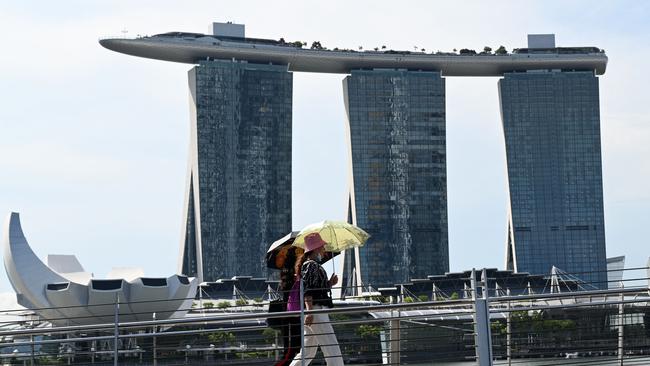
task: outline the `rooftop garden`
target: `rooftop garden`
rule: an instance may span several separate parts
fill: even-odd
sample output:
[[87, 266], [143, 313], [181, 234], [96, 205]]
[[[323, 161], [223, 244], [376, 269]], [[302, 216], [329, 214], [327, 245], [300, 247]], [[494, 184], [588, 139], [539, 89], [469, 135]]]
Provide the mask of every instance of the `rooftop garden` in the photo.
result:
[[[468, 48], [454, 49], [450, 52], [437, 50], [427, 52], [427, 49], [414, 46], [412, 51], [387, 49], [387, 45], [376, 46], [365, 50], [363, 46], [358, 46], [357, 49], [352, 49], [335, 47], [330, 49], [322, 45], [321, 41], [313, 41], [309, 49], [313, 50], [326, 51], [359, 52], [376, 52], [388, 54], [421, 54], [475, 56], [494, 55], [500, 56], [514, 54], [542, 54], [546, 53], [559, 54], [574, 54], [597, 53], [604, 53], [605, 51], [596, 47], [562, 47], [538, 49], [520, 48], [516, 48], [509, 52], [505, 46], [501, 45], [495, 49], [489, 46], [485, 46], [482, 50], [478, 51]], [[308, 42], [300, 41], [288, 42], [281, 38], [277, 41], [277, 45], [289, 46], [299, 48], [306, 48]]]
[[413, 51], [407, 50], [393, 50], [384, 45], [367, 48], [361, 45], [354, 49], [334, 47], [331, 49], [325, 46], [319, 41], [313, 41], [309, 47], [307, 42], [303, 41], [286, 41], [283, 37], [278, 40], [207, 35], [195, 33], [175, 32], [166, 33], [153, 36], [156, 37], [165, 37], [180, 38], [191, 40], [205, 37], [209, 37], [225, 41], [243, 42], [253, 44], [263, 44], [321, 51], [327, 51], [377, 53], [392, 54], [426, 54], [452, 56], [481, 56], [492, 55], [501, 56], [515, 54], [575, 54], [598, 53], [604, 53], [604, 51], [596, 47], [574, 47], [538, 48], [534, 49], [524, 48], [516, 48], [509, 52], [505, 46], [501, 45], [495, 49], [489, 46], [482, 47], [484, 48], [478, 51], [474, 49], [465, 48], [457, 49], [455, 48], [451, 51], [429, 51], [425, 48], [413, 46]]
[[[407, 54], [427, 54], [427, 49], [414, 46], [414, 51], [388, 49], [386, 45], [377, 46], [365, 50], [363, 46], [358, 46], [357, 49], [342, 48], [336, 47], [330, 49], [322, 45], [321, 41], [313, 41], [308, 49], [315, 50], [331, 51], [354, 52], [376, 52], [392, 54], [392, 53]], [[494, 50], [490, 46], [485, 46], [482, 51], [478, 52], [472, 49], [463, 48], [459, 50], [455, 49], [451, 52], [439, 51], [430, 51], [429, 54], [444, 55], [508, 55], [509, 53], [503, 44]], [[287, 42], [284, 38], [280, 38], [276, 43], [279, 45], [301, 48], [305, 48], [309, 43], [302, 41], [297, 41]]]

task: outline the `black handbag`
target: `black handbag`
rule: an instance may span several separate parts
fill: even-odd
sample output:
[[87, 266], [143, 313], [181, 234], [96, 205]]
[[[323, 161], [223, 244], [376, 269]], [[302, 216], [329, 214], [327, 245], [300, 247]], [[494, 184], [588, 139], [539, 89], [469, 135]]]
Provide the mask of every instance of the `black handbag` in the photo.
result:
[[[269, 301], [268, 313], [275, 313], [282, 312], [286, 311], [286, 302], [281, 298], [273, 300]], [[280, 329], [287, 324], [287, 317], [274, 317], [272, 318], [267, 318], [266, 321], [268, 327], [278, 330], [282, 330]]]

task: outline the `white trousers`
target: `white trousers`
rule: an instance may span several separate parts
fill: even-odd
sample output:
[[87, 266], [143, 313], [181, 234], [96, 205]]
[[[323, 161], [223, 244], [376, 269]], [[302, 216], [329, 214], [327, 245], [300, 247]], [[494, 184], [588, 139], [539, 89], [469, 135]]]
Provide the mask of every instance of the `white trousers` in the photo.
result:
[[[317, 347], [320, 346], [328, 366], [344, 366], [343, 360], [336, 336], [327, 314], [313, 314], [313, 321], [311, 326], [305, 326], [305, 342], [304, 347], [295, 357], [290, 366], [301, 366], [302, 355], [305, 354], [305, 365], [309, 365], [315, 356], [317, 351]], [[322, 306], [314, 305], [313, 309], [322, 309]]]

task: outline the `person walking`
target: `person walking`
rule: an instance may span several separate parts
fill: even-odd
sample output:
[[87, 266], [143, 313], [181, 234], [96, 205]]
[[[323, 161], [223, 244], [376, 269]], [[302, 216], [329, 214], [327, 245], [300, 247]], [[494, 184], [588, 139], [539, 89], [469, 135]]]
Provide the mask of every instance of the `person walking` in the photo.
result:
[[[280, 275], [280, 282], [278, 290], [282, 293], [284, 303], [287, 304], [287, 311], [291, 311], [300, 310], [299, 304], [299, 300], [295, 303], [289, 303], [289, 297], [295, 298], [297, 291], [299, 296], [299, 286], [296, 286], [295, 266], [297, 258], [296, 251], [297, 247], [291, 247], [287, 252]], [[284, 319], [284, 323], [281, 329], [281, 337], [283, 344], [283, 357], [273, 366], [284, 366], [288, 365], [299, 351], [301, 340], [300, 316], [291, 316]]]
[[[295, 270], [299, 276], [298, 280], [303, 280], [305, 310], [314, 310], [333, 307], [331, 288], [338, 282], [338, 278], [334, 273], [328, 281], [325, 269], [319, 264], [324, 256], [326, 243], [317, 232], [305, 235], [305, 253], [297, 258]], [[310, 314], [305, 316], [305, 342], [302, 349], [295, 357], [290, 366], [297, 366], [302, 365], [302, 359], [304, 355], [304, 365], [308, 365], [313, 360], [319, 345], [328, 366], [340, 366], [344, 365], [338, 341], [331, 325], [328, 314]]]

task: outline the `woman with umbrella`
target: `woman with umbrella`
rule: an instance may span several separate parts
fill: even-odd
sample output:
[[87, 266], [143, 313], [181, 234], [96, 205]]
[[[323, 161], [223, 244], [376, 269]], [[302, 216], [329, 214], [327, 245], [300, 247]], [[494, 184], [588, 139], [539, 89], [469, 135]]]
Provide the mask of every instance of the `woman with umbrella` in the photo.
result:
[[[280, 282], [278, 290], [282, 293], [282, 299], [285, 305], [288, 303], [290, 294], [292, 290], [295, 292], [296, 282], [295, 270], [296, 258], [303, 255], [303, 249], [289, 245], [284, 247], [282, 254], [274, 258], [274, 262], [281, 271], [280, 276]], [[283, 357], [273, 366], [283, 366], [288, 365], [300, 349], [301, 339], [301, 335], [300, 316], [287, 317], [283, 319], [283, 324], [281, 328], [281, 337], [283, 344]], [[288, 308], [284, 310], [297, 310]]]
[[[284, 311], [300, 311], [300, 284], [295, 270], [297, 258], [302, 257], [304, 252], [304, 239], [301, 239], [302, 247], [293, 245], [297, 237], [300, 233], [295, 231], [272, 243], [266, 255], [267, 267], [280, 270], [280, 282], [277, 290], [281, 293], [281, 298], [274, 302], [279, 302], [279, 305], [269, 305], [269, 312]], [[301, 346], [301, 325], [299, 316], [290, 316], [273, 320], [273, 325], [267, 320], [270, 326], [281, 331], [281, 338], [283, 345], [283, 353], [282, 358], [273, 366], [284, 366], [289, 364], [298, 352]], [[336, 252], [325, 252], [322, 259], [319, 263], [323, 263], [340, 253]]]
[[[282, 294], [282, 311], [300, 310], [300, 301], [298, 301], [298, 309], [286, 307], [289, 301], [289, 295], [293, 292], [300, 291], [299, 283], [296, 282], [295, 268], [296, 266], [296, 259], [304, 253], [303, 249], [291, 245], [295, 239], [299, 232], [295, 231], [272, 244], [266, 256], [268, 268], [280, 269], [280, 283], [277, 290]], [[283, 347], [283, 353], [282, 358], [273, 366], [285, 366], [289, 364], [300, 349], [300, 316], [289, 317], [278, 319], [279, 324], [275, 327], [280, 329]]]
[[[326, 242], [321, 237], [318, 232], [313, 232], [304, 236], [305, 253], [297, 258], [295, 271], [303, 282], [304, 290], [304, 303], [306, 311], [333, 307], [331, 289], [339, 280], [334, 273], [328, 281], [326, 271], [320, 264], [324, 255]], [[294, 359], [290, 366], [297, 366], [302, 364], [302, 357], [306, 358], [303, 365], [308, 365], [316, 354], [318, 345], [320, 346], [328, 366], [334, 366], [343, 365], [343, 360], [337, 339], [327, 314], [310, 314], [305, 317], [305, 335], [304, 346]], [[293, 302], [290, 297], [289, 303]]]

